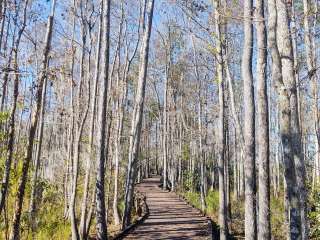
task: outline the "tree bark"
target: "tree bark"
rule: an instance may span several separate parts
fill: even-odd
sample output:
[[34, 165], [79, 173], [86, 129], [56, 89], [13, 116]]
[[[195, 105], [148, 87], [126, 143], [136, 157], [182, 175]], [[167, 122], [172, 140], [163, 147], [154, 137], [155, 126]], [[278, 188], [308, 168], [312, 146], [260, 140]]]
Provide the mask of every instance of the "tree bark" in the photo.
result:
[[[303, 0], [304, 18], [304, 39], [306, 54], [307, 65], [308, 73], [308, 77], [311, 84], [311, 92], [313, 99], [312, 103], [313, 121], [314, 125], [312, 129], [313, 131], [315, 142], [315, 153], [314, 157], [315, 167], [318, 168], [319, 166], [319, 154], [317, 150], [319, 149], [319, 145], [318, 132], [319, 128], [318, 123], [318, 88], [316, 70], [316, 57], [314, 54], [314, 37], [312, 34], [310, 27], [310, 21], [311, 11], [310, 0]], [[313, 188], [318, 184], [319, 180], [319, 170], [315, 169], [314, 174]]]
[[244, 137], [245, 141], [244, 152], [245, 178], [245, 235], [246, 239], [251, 240], [257, 239], [256, 207], [256, 190], [255, 155], [255, 116], [254, 93], [252, 70], [253, 39], [252, 13], [253, 9], [253, 0], [244, 0], [244, 40], [242, 62], [243, 89], [244, 107]]
[[270, 204], [270, 173], [269, 171], [270, 167], [269, 160], [270, 156], [269, 139], [269, 112], [267, 90], [267, 78], [266, 74], [267, 60], [267, 45], [264, 8], [264, 0], [256, 0], [256, 20], [258, 57], [257, 58], [257, 119], [259, 130], [257, 133], [258, 153], [257, 157], [259, 165], [259, 210], [258, 239], [265, 240], [271, 239]]
[[[301, 141], [301, 135], [299, 121], [298, 104], [297, 88], [294, 73], [294, 66], [292, 42], [290, 30], [289, 7], [290, 5], [278, 0], [277, 2], [278, 18], [278, 26], [277, 31], [279, 38], [277, 39], [282, 63], [282, 73], [284, 84], [285, 85], [289, 102], [290, 120], [290, 125], [289, 133], [291, 145], [291, 156], [294, 160], [297, 184], [297, 191], [300, 202], [300, 206], [298, 206], [298, 211], [300, 208], [301, 222], [301, 235], [302, 239], [308, 238], [307, 221], [307, 193], [305, 185], [305, 179], [306, 175], [304, 162], [303, 161]], [[289, 182], [287, 182], [288, 186], [290, 190]], [[297, 234], [297, 239], [301, 238]], [[290, 234], [294, 234], [292, 230]], [[290, 213], [290, 220], [292, 219]]]
[[148, 15], [146, 27], [144, 34], [143, 39], [140, 55], [140, 66], [139, 73], [138, 84], [136, 92], [135, 101], [133, 112], [131, 129], [129, 151], [129, 155], [127, 175], [126, 182], [125, 203], [125, 207], [122, 227], [125, 228], [130, 224], [130, 217], [133, 199], [134, 188], [134, 184], [136, 176], [136, 170], [138, 158], [139, 145], [140, 141], [140, 136], [142, 124], [142, 115], [143, 111], [145, 94], [146, 82], [148, 63], [149, 43], [151, 34], [152, 24], [154, 5], [154, 0], [149, 0], [147, 8], [147, 15]]
[[199, 147], [200, 168], [200, 194], [201, 210], [204, 212], [206, 208], [205, 196], [204, 181], [205, 176], [204, 169], [205, 169], [203, 147], [203, 138], [202, 133], [203, 135], [202, 124], [202, 107], [203, 109], [202, 102], [202, 85], [201, 80], [199, 74], [198, 61], [197, 59], [195, 46], [194, 35], [192, 35], [191, 38], [193, 51], [194, 69], [195, 74], [198, 84], [198, 127]]
[[97, 104], [96, 105], [97, 99], [96, 97], [97, 93], [98, 75], [100, 58], [101, 44], [101, 39], [102, 35], [101, 30], [101, 14], [100, 19], [99, 25], [97, 45], [97, 50], [95, 71], [95, 75], [93, 79], [93, 87], [92, 94], [90, 94], [91, 90], [91, 68], [92, 38], [92, 33], [89, 25], [90, 44], [88, 54], [87, 67], [88, 89], [88, 94], [89, 96], [88, 101], [88, 105], [87, 109], [89, 110], [89, 105], [91, 100], [91, 116], [89, 126], [90, 124], [89, 135], [89, 146], [88, 155], [85, 166], [85, 175], [84, 180], [83, 193], [81, 207], [81, 214], [79, 227], [80, 239], [87, 239], [88, 235], [87, 226], [88, 225], [87, 221], [90, 221], [91, 218], [88, 218], [88, 209], [87, 209], [91, 175], [92, 163], [94, 148], [93, 144], [94, 140], [94, 135]]
[[0, 190], [0, 215], [4, 208], [7, 194], [9, 185], [10, 175], [10, 171], [12, 163], [13, 155], [14, 151], [15, 129], [15, 118], [17, 106], [17, 102], [19, 93], [19, 83], [18, 54], [21, 38], [26, 26], [27, 10], [28, 4], [28, 0], [25, 0], [24, 8], [23, 13], [23, 19], [21, 28], [19, 30], [17, 38], [14, 43], [13, 52], [14, 50], [14, 71], [15, 71], [13, 91], [13, 100], [12, 107], [10, 112], [9, 127], [8, 141], [6, 157], [5, 166], [3, 177]]
[[38, 131], [38, 145], [36, 151], [36, 158], [34, 167], [34, 171], [32, 179], [31, 187], [32, 187], [30, 199], [29, 210], [30, 217], [30, 221], [32, 233], [34, 233], [36, 227], [35, 224], [36, 204], [35, 205], [36, 199], [37, 188], [38, 180], [38, 175], [40, 164], [41, 153], [43, 138], [44, 119], [46, 100], [47, 80], [47, 78], [45, 78], [44, 83], [42, 95], [42, 100], [40, 118], [39, 126]]
[[219, 9], [221, 8], [221, 4], [220, 0], [214, 0], [215, 10], [215, 29], [217, 37], [216, 47], [217, 49], [217, 68], [219, 103], [218, 131], [218, 165], [219, 187], [219, 216], [220, 236], [220, 240], [224, 240], [228, 239], [227, 211], [226, 195], [224, 170], [225, 168], [225, 129], [224, 125], [225, 115], [225, 108], [224, 83], [223, 68], [224, 64], [223, 59], [223, 45], [222, 34], [221, 29], [222, 19], [219, 13]]
[[279, 120], [281, 139], [283, 148], [284, 168], [284, 172], [286, 187], [285, 195], [287, 196], [289, 207], [289, 217], [290, 215], [288, 238], [291, 239], [301, 239], [301, 222], [299, 200], [296, 175], [295, 166], [293, 155], [292, 137], [301, 137], [299, 136], [293, 136], [290, 128], [291, 119], [292, 117], [290, 105], [290, 89], [287, 89], [288, 85], [288, 77], [292, 80], [290, 87], [294, 87], [294, 78], [292, 70], [292, 49], [290, 39], [287, 10], [286, 5], [280, 1], [272, 0], [268, 0], [268, 9], [269, 13], [268, 22], [268, 44], [271, 51], [272, 63], [272, 78], [278, 92], [279, 98], [279, 109], [280, 115]]
[[107, 238], [106, 208], [105, 203], [105, 163], [107, 158], [106, 151], [107, 148], [106, 143], [107, 111], [108, 93], [109, 73], [110, 41], [110, 8], [111, 0], [101, 0], [102, 8], [102, 12], [104, 20], [103, 26], [104, 40], [104, 53], [103, 51], [104, 60], [103, 79], [101, 87], [100, 100], [99, 104], [101, 108], [99, 114], [99, 120], [100, 128], [98, 132], [97, 140], [98, 144], [97, 155], [97, 168], [96, 191], [96, 202], [97, 240], [106, 240]]
[[18, 185], [18, 189], [15, 202], [15, 207], [12, 227], [10, 235], [10, 240], [19, 240], [20, 228], [20, 223], [22, 211], [22, 207], [25, 193], [25, 189], [28, 177], [28, 172], [30, 163], [32, 159], [32, 153], [35, 136], [37, 126], [40, 114], [42, 102], [42, 97], [43, 85], [47, 74], [48, 58], [51, 46], [52, 34], [54, 15], [56, 2], [57, 1], [53, 0], [51, 13], [48, 18], [47, 30], [45, 40], [45, 47], [44, 47], [42, 64], [40, 76], [38, 82], [38, 87], [36, 95], [36, 106], [32, 117], [31, 124], [28, 136], [28, 141], [26, 155], [23, 160], [22, 173]]
[[[76, 207], [77, 189], [79, 173], [79, 165], [81, 149], [81, 140], [83, 133], [84, 127], [88, 114], [90, 103], [90, 87], [88, 87], [88, 96], [87, 103], [84, 107], [84, 109], [81, 109], [81, 101], [84, 96], [83, 91], [83, 87], [85, 78], [84, 74], [84, 68], [86, 52], [85, 48], [87, 47], [87, 23], [83, 16], [82, 1], [80, 4], [81, 17], [82, 15], [81, 24], [81, 39], [82, 37], [80, 62], [79, 79], [77, 96], [78, 104], [78, 122], [76, 130], [74, 142], [73, 153], [73, 166], [71, 186], [70, 207], [70, 215], [72, 238], [74, 240], [80, 239], [80, 235], [79, 230], [77, 224]], [[90, 84], [90, 79], [87, 79], [89, 84]]]

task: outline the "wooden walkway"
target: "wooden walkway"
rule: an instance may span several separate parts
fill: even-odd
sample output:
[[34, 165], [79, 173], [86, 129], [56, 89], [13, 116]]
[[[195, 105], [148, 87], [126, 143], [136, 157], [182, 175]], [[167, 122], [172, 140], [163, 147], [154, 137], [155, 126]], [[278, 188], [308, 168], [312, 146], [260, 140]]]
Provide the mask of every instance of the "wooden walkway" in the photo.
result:
[[160, 177], [154, 177], [145, 180], [137, 186], [138, 191], [146, 195], [149, 208], [149, 216], [146, 220], [131, 231], [124, 239], [150, 240], [161, 239], [173, 239], [180, 240], [193, 239], [198, 240], [211, 239], [210, 227], [207, 218], [200, 215], [199, 211], [190, 206], [183, 201], [174, 193], [164, 191], [158, 187], [160, 184]]

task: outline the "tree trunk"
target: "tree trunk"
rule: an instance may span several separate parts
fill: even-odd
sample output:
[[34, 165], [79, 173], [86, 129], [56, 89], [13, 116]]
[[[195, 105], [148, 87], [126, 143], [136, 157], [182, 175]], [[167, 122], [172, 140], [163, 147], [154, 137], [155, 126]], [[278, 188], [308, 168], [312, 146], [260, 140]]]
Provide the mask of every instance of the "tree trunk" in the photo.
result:
[[167, 65], [166, 67], [166, 72], [165, 81], [163, 101], [164, 101], [163, 106], [163, 111], [162, 118], [163, 116], [162, 126], [162, 130], [163, 154], [163, 190], [166, 190], [168, 185], [168, 153], [167, 149], [168, 141], [168, 105], [168, 85], [169, 79], [168, 72], [169, 67]]
[[[290, 25], [288, 5], [281, 1], [277, 2], [278, 20], [279, 18], [277, 32], [279, 37], [278, 40], [279, 50], [281, 57], [282, 69], [282, 73], [284, 84], [287, 88], [290, 108], [290, 131], [291, 149], [294, 161], [297, 181], [297, 185], [300, 203], [301, 225], [301, 234], [302, 239], [308, 239], [307, 220], [307, 193], [305, 185], [305, 179], [306, 175], [305, 166], [303, 160], [301, 142], [301, 135], [299, 121], [298, 103], [297, 88], [294, 73], [294, 65], [292, 43], [291, 35], [289, 25]], [[287, 182], [288, 186], [289, 182]]]
[[[13, 91], [13, 99], [12, 108], [10, 112], [9, 128], [8, 137], [7, 151], [6, 156], [5, 167], [2, 181], [0, 191], [0, 215], [5, 206], [6, 196], [8, 191], [10, 176], [10, 172], [14, 151], [15, 127], [15, 118], [17, 106], [17, 102], [19, 93], [19, 85], [18, 54], [20, 42], [21, 38], [26, 26], [27, 10], [28, 4], [28, 0], [25, 0], [22, 25], [18, 33], [17, 39], [15, 40], [13, 49], [14, 53], [14, 71], [15, 71]], [[5, 88], [5, 86], [2, 87]]]
[[145, 94], [146, 82], [148, 63], [149, 43], [151, 34], [153, 13], [154, 5], [154, 0], [149, 0], [147, 10], [148, 19], [143, 39], [140, 55], [140, 60], [141, 62], [139, 72], [138, 84], [136, 92], [135, 101], [133, 112], [131, 130], [130, 138], [129, 155], [127, 177], [126, 182], [125, 203], [125, 207], [123, 221], [123, 228], [127, 227], [130, 223], [130, 217], [133, 199], [135, 176], [136, 178], [136, 170], [138, 158], [138, 153], [140, 140], [140, 136], [142, 124], [142, 115], [143, 111]]
[[245, 144], [244, 148], [245, 182], [245, 235], [246, 239], [251, 240], [257, 239], [256, 209], [256, 196], [255, 149], [255, 116], [254, 93], [252, 70], [253, 37], [252, 15], [253, 7], [253, 0], [244, 0], [244, 41], [242, 61], [243, 90], [244, 106], [244, 134]]
[[221, 29], [222, 19], [219, 13], [219, 9], [221, 8], [221, 4], [220, 0], [214, 0], [215, 10], [215, 29], [217, 37], [216, 47], [217, 49], [217, 74], [218, 80], [219, 102], [219, 106], [218, 129], [218, 159], [219, 193], [219, 216], [220, 236], [220, 240], [224, 240], [228, 239], [227, 211], [226, 195], [224, 170], [225, 166], [225, 127], [224, 129], [225, 111], [224, 107], [225, 103], [224, 88], [223, 65], [223, 49], [222, 36]]
[[[288, 237], [290, 239], [301, 239], [301, 223], [298, 191], [297, 184], [295, 169], [291, 140], [292, 142], [292, 134], [290, 130], [291, 115], [290, 102], [290, 94], [286, 87], [288, 83], [284, 83], [290, 75], [294, 84], [293, 72], [290, 72], [290, 65], [293, 61], [288, 59], [293, 57], [290, 39], [287, 10], [285, 4], [280, 1], [276, 3], [276, 0], [268, 0], [268, 8], [269, 12], [268, 23], [268, 44], [271, 51], [272, 63], [272, 77], [278, 91], [279, 99], [279, 109], [280, 115], [279, 119], [280, 131], [283, 149], [284, 167], [284, 173], [286, 185], [286, 195], [288, 196], [289, 212], [290, 219]], [[289, 49], [285, 49], [285, 45], [289, 42]], [[282, 50], [281, 55], [284, 56], [281, 60], [280, 55], [280, 49]]]
[[[69, 134], [68, 139], [68, 157], [67, 161], [66, 184], [66, 202], [67, 206], [65, 206], [65, 214], [64, 214], [66, 219], [70, 218], [71, 214], [70, 206], [72, 186], [73, 159], [74, 147], [74, 139], [75, 119], [75, 115], [74, 92], [75, 85], [74, 81], [74, 77], [75, 55], [75, 42], [76, 20], [76, 13], [73, 14], [72, 25], [72, 32], [71, 47], [71, 51], [70, 76], [70, 106], [71, 110], [70, 115], [70, 121], [68, 130]], [[72, 5], [75, 10], [76, 7], [76, 0], [73, 0], [73, 5]]]
[[38, 179], [38, 175], [40, 164], [41, 153], [43, 137], [44, 119], [46, 100], [47, 80], [47, 78], [45, 78], [44, 83], [42, 95], [42, 100], [40, 118], [39, 126], [38, 131], [38, 144], [37, 148], [36, 157], [34, 168], [34, 172], [33, 174], [31, 186], [32, 188], [31, 192], [29, 208], [30, 220], [31, 228], [33, 234], [35, 230], [35, 222], [36, 206], [35, 202], [36, 202], [37, 185]]
[[[289, 123], [289, 130], [291, 146], [291, 150], [290, 154], [294, 161], [296, 174], [297, 186], [297, 191], [301, 205], [298, 204], [298, 211], [300, 207], [300, 213], [296, 215], [301, 215], [301, 236], [296, 235], [296, 239], [308, 237], [307, 222], [307, 192], [305, 186], [305, 166], [303, 161], [301, 143], [301, 136], [299, 122], [297, 90], [294, 73], [294, 66], [292, 42], [291, 37], [288, 4], [281, 1], [277, 1], [278, 19], [278, 26], [277, 31], [279, 38], [277, 39], [281, 58], [282, 68], [282, 73], [284, 84], [286, 88], [289, 104], [289, 109], [290, 114]], [[287, 181], [289, 191], [290, 187], [290, 183]], [[291, 231], [291, 236], [295, 233]], [[290, 215], [290, 221], [292, 218], [290, 213]]]
[[97, 155], [97, 168], [96, 191], [96, 205], [97, 237], [98, 240], [106, 240], [107, 238], [106, 208], [105, 203], [105, 163], [107, 158], [106, 153], [106, 148], [109, 148], [106, 145], [106, 135], [107, 119], [106, 119], [108, 96], [109, 71], [110, 41], [110, 6], [111, 0], [101, 0], [102, 7], [101, 8], [104, 20], [103, 26], [104, 40], [104, 54], [103, 52], [104, 59], [103, 80], [100, 89], [101, 89], [99, 107], [100, 105], [99, 120], [100, 128], [98, 132], [97, 140], [98, 144]]
[[22, 212], [22, 208], [24, 197], [26, 184], [28, 179], [28, 172], [30, 163], [32, 159], [32, 153], [35, 136], [37, 126], [40, 114], [42, 101], [42, 94], [44, 81], [47, 76], [48, 57], [49, 55], [51, 45], [53, 22], [56, 2], [57, 1], [53, 0], [52, 5], [52, 9], [48, 19], [47, 29], [45, 41], [45, 45], [43, 53], [43, 58], [42, 62], [41, 73], [38, 82], [38, 87], [36, 95], [36, 106], [32, 117], [31, 124], [28, 137], [28, 141], [26, 155], [23, 160], [22, 173], [19, 181], [17, 195], [16, 194], [15, 207], [12, 227], [10, 235], [10, 240], [18, 240], [20, 232], [20, 221]]
[[203, 138], [202, 133], [203, 135], [202, 124], [202, 91], [202, 85], [201, 80], [199, 74], [198, 63], [195, 46], [194, 35], [192, 35], [191, 38], [193, 51], [194, 69], [195, 74], [198, 84], [198, 99], [197, 97], [198, 103], [198, 129], [199, 145], [199, 149], [200, 169], [200, 194], [201, 210], [204, 212], [206, 208], [205, 196], [204, 181], [205, 176], [204, 169], [205, 169], [203, 147]]
[[264, 7], [264, 0], [256, 0], [256, 20], [258, 57], [257, 58], [257, 119], [259, 130], [257, 133], [258, 155], [257, 157], [259, 165], [259, 210], [258, 239], [265, 240], [271, 240], [270, 206], [270, 174], [269, 170], [270, 168], [269, 160], [270, 156], [269, 141], [269, 112], [267, 90], [267, 78], [266, 74], [267, 60], [267, 50], [266, 33]]
[[304, 39], [306, 54], [307, 65], [308, 71], [308, 77], [311, 84], [311, 90], [313, 99], [312, 103], [313, 121], [314, 126], [312, 128], [315, 141], [315, 153], [314, 158], [315, 168], [314, 172], [313, 189], [319, 182], [319, 170], [316, 169], [319, 168], [319, 154], [318, 152], [319, 148], [318, 129], [319, 131], [318, 116], [318, 85], [316, 71], [316, 57], [314, 54], [314, 37], [311, 32], [309, 18], [310, 20], [311, 13], [310, 0], [303, 0], [304, 14]]
[[[97, 97], [96, 99], [97, 92], [99, 64], [100, 60], [101, 42], [102, 33], [101, 30], [101, 22], [100, 21], [97, 45], [97, 50], [95, 71], [95, 75], [93, 81], [93, 88], [92, 95], [90, 94], [91, 90], [91, 63], [92, 41], [92, 35], [91, 30], [89, 27], [90, 41], [90, 45], [88, 55], [87, 69], [88, 87], [88, 96], [89, 94], [88, 103], [88, 109], [91, 100], [91, 117], [89, 125], [90, 125], [89, 136], [89, 147], [87, 160], [85, 166], [85, 173], [83, 190], [83, 194], [81, 208], [81, 214], [79, 227], [80, 239], [87, 239], [88, 235], [87, 228], [88, 212], [87, 208], [88, 200], [88, 194], [89, 192], [92, 164], [94, 145], [93, 147], [96, 113], [96, 108]], [[101, 21], [101, 15], [100, 16]]]
[[[72, 240], [78, 240], [80, 237], [79, 230], [77, 225], [76, 208], [77, 189], [79, 172], [79, 166], [81, 147], [81, 141], [83, 133], [85, 122], [87, 118], [90, 102], [90, 87], [88, 87], [88, 97], [87, 104], [84, 109], [81, 109], [81, 100], [84, 96], [83, 91], [84, 74], [84, 70], [85, 56], [86, 56], [85, 51], [87, 39], [87, 33], [86, 35], [87, 28], [86, 23], [84, 19], [82, 19], [82, 26], [81, 24], [82, 32], [82, 36], [80, 64], [80, 68], [79, 72], [80, 72], [78, 88], [78, 94], [77, 98], [78, 102], [78, 122], [76, 132], [76, 137], [74, 141], [73, 166], [71, 186], [70, 209], [71, 230], [72, 234]], [[88, 79], [89, 86], [90, 79]]]

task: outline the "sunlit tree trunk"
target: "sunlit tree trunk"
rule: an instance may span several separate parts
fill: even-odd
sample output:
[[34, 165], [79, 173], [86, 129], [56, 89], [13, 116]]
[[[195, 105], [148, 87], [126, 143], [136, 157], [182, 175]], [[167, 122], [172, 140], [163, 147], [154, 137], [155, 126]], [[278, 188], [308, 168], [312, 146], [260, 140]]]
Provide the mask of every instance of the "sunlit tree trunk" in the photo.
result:
[[106, 145], [106, 129], [108, 125], [106, 117], [107, 113], [108, 91], [109, 75], [110, 35], [110, 0], [101, 0], [102, 7], [101, 8], [101, 14], [103, 14], [103, 32], [104, 36], [103, 41], [104, 49], [103, 53], [104, 59], [103, 76], [102, 83], [100, 86], [100, 97], [99, 102], [100, 110], [98, 114], [99, 116], [98, 123], [99, 121], [100, 128], [98, 131], [97, 141], [98, 145], [97, 152], [97, 168], [96, 191], [96, 204], [97, 240], [103, 240], [107, 239], [106, 207], [105, 204], [105, 163], [107, 158], [106, 151], [107, 146]]
[[[65, 180], [65, 187], [66, 193], [64, 217], [67, 219], [69, 219], [71, 215], [70, 203], [72, 184], [73, 161], [74, 138], [75, 120], [75, 113], [74, 92], [75, 86], [74, 79], [75, 57], [76, 50], [75, 46], [76, 18], [76, 13], [74, 11], [72, 21], [72, 27], [71, 50], [70, 73], [70, 110], [70, 122], [68, 128], [68, 153], [67, 166]], [[75, 11], [76, 7], [76, 0], [72, 0], [74, 1], [72, 7]]]
[[244, 153], [245, 195], [245, 236], [247, 240], [253, 240], [257, 239], [256, 207], [256, 180], [255, 157], [255, 114], [254, 91], [252, 68], [253, 40], [253, 26], [252, 24], [253, 0], [244, 0], [244, 40], [242, 62], [243, 91], [244, 107]]
[[22, 211], [22, 207], [24, 198], [26, 185], [28, 178], [28, 174], [30, 163], [32, 159], [32, 153], [34, 142], [36, 130], [38, 123], [41, 109], [42, 99], [42, 94], [44, 82], [47, 76], [48, 58], [50, 50], [51, 44], [54, 15], [56, 2], [57, 1], [53, 0], [52, 5], [52, 9], [48, 19], [47, 30], [45, 40], [45, 45], [44, 47], [41, 71], [38, 81], [38, 86], [36, 96], [36, 105], [34, 110], [32, 114], [31, 126], [28, 135], [28, 142], [27, 147], [26, 154], [23, 160], [22, 171], [20, 179], [18, 185], [18, 189], [16, 197], [15, 204], [14, 214], [12, 227], [10, 235], [10, 240], [19, 240], [20, 228], [20, 223]]
[[270, 171], [269, 173], [270, 165], [269, 130], [269, 112], [267, 90], [267, 78], [266, 74], [267, 62], [267, 44], [265, 20], [264, 7], [264, 0], [256, 0], [256, 13], [257, 45], [258, 50], [257, 63], [257, 123], [259, 127], [257, 134], [258, 153], [257, 158], [259, 165], [259, 214], [258, 235], [258, 239], [265, 240], [271, 239], [271, 226], [270, 217], [271, 213], [270, 208]]
[[[23, 12], [23, 16], [22, 25], [15, 40], [13, 48], [14, 54], [13, 52], [14, 62], [14, 70], [15, 72], [13, 90], [13, 100], [12, 107], [10, 113], [8, 139], [6, 158], [4, 172], [1, 184], [0, 193], [0, 215], [4, 208], [7, 194], [9, 185], [10, 175], [10, 171], [12, 163], [13, 155], [14, 151], [15, 133], [16, 127], [15, 118], [17, 106], [17, 102], [19, 93], [19, 80], [18, 57], [19, 47], [22, 35], [26, 27], [28, 0], [25, 0]], [[5, 86], [2, 87], [5, 88]]]
[[138, 85], [136, 91], [135, 102], [133, 111], [132, 120], [129, 151], [128, 168], [126, 182], [125, 203], [125, 207], [123, 219], [123, 228], [127, 227], [130, 223], [130, 217], [132, 206], [134, 190], [134, 186], [136, 175], [136, 170], [138, 158], [139, 145], [140, 141], [140, 136], [142, 124], [142, 116], [144, 104], [145, 93], [147, 72], [148, 65], [149, 43], [151, 34], [153, 14], [154, 4], [154, 0], [149, 0], [147, 8], [147, 22], [142, 42], [141, 50], [140, 55], [140, 65], [138, 81]]
[[82, 38], [81, 47], [80, 66], [79, 73], [78, 94], [77, 92], [78, 108], [78, 124], [76, 124], [76, 130], [74, 142], [73, 153], [73, 168], [72, 175], [71, 188], [70, 205], [69, 203], [70, 211], [70, 215], [72, 238], [74, 240], [78, 240], [80, 237], [77, 220], [76, 211], [77, 188], [79, 176], [80, 159], [81, 145], [81, 141], [83, 134], [84, 130], [84, 126], [87, 118], [90, 104], [90, 79], [87, 79], [88, 84], [88, 88], [87, 99], [83, 99], [88, 103], [85, 103], [83, 109], [80, 107], [82, 106], [81, 102], [85, 95], [83, 94], [85, 77], [85, 62], [87, 43], [87, 24], [86, 20], [83, 15], [84, 8], [82, 2], [80, 3], [81, 19], [81, 40]]
[[[302, 154], [301, 137], [301, 131], [299, 123], [299, 120], [297, 88], [294, 73], [294, 67], [293, 52], [290, 28], [289, 9], [290, 5], [281, 1], [277, 1], [278, 19], [278, 26], [277, 30], [278, 36], [278, 43], [282, 66], [282, 73], [284, 84], [287, 88], [287, 94], [289, 98], [290, 114], [290, 129], [291, 153], [290, 153], [294, 161], [296, 174], [297, 186], [297, 191], [300, 202], [300, 207], [298, 203], [298, 209], [300, 209], [301, 221], [301, 230], [300, 230], [302, 239], [308, 238], [307, 221], [307, 193], [305, 185], [305, 180], [306, 174], [305, 169], [305, 165]], [[297, 234], [297, 239], [301, 238]], [[287, 182], [289, 190], [289, 182]], [[290, 234], [294, 234], [292, 230]], [[291, 213], [290, 215], [290, 221], [291, 219]]]
[[314, 53], [314, 44], [313, 46], [314, 41], [310, 26], [310, 21], [312, 16], [311, 11], [311, 7], [310, 0], [303, 0], [304, 18], [303, 16], [304, 22], [303, 20], [304, 26], [304, 39], [306, 54], [307, 65], [308, 71], [308, 77], [311, 84], [311, 90], [313, 99], [312, 103], [313, 119], [313, 133], [315, 141], [315, 149], [316, 149], [314, 157], [314, 166], [315, 168], [314, 173], [313, 187], [318, 184], [319, 180], [319, 170], [316, 169], [320, 166], [318, 165], [319, 159], [319, 155], [318, 151], [319, 147], [318, 130], [319, 129], [318, 124], [318, 87], [316, 71], [316, 59]]
[[215, 32], [217, 36], [216, 44], [217, 52], [217, 70], [219, 98], [219, 106], [218, 129], [218, 165], [219, 187], [219, 217], [220, 235], [220, 239], [224, 240], [228, 239], [227, 211], [226, 195], [224, 170], [225, 166], [225, 127], [224, 129], [225, 112], [224, 105], [225, 105], [223, 68], [224, 64], [223, 59], [223, 43], [221, 29], [222, 19], [219, 13], [219, 9], [221, 8], [221, 4], [220, 0], [214, 0], [213, 3], [215, 7]]
[[163, 165], [163, 175], [162, 173], [163, 179], [163, 189], [166, 190], [168, 186], [168, 149], [167, 151], [168, 145], [168, 94], [169, 74], [170, 66], [168, 66], [167, 67], [168, 63], [166, 65], [165, 87], [164, 85], [163, 102], [164, 100], [163, 107], [163, 111], [162, 118], [163, 116], [162, 125], [162, 145]]
[[[97, 46], [97, 53], [96, 58], [95, 75], [93, 79], [93, 87], [91, 91], [91, 65], [92, 43], [93, 39], [92, 38], [92, 34], [90, 26], [89, 27], [90, 43], [88, 48], [87, 71], [86, 75], [88, 80], [88, 96], [89, 94], [87, 109], [91, 108], [91, 116], [89, 124], [89, 146], [87, 159], [85, 163], [85, 172], [83, 189], [83, 193], [81, 207], [81, 215], [80, 219], [79, 228], [80, 239], [87, 239], [88, 235], [87, 229], [88, 213], [88, 206], [90, 182], [92, 166], [92, 162], [94, 150], [94, 135], [97, 104], [96, 105], [97, 99], [96, 97], [97, 93], [97, 88], [99, 73], [99, 66], [98, 62], [100, 62], [101, 40], [102, 35], [101, 28], [101, 14], [100, 16], [99, 29], [98, 33]], [[91, 105], [89, 104], [91, 100]], [[91, 23], [88, 24], [91, 25]]]
[[193, 51], [194, 69], [195, 74], [198, 84], [198, 99], [197, 97], [198, 105], [198, 127], [199, 147], [200, 168], [200, 197], [201, 207], [202, 211], [205, 211], [206, 207], [205, 197], [204, 180], [205, 175], [204, 170], [205, 166], [204, 162], [203, 143], [203, 138], [202, 117], [202, 107], [203, 109], [202, 102], [202, 85], [199, 73], [198, 61], [196, 53], [194, 35], [192, 35], [191, 38]]
[[[289, 216], [288, 239], [301, 239], [301, 222], [299, 200], [296, 175], [295, 166], [292, 147], [292, 131], [290, 125], [292, 117], [290, 103], [290, 94], [286, 88], [288, 79], [292, 78], [290, 87], [294, 87], [294, 76], [292, 70], [293, 63], [292, 62], [292, 50], [291, 46], [286, 3], [279, 2], [275, 0], [268, 0], [268, 45], [271, 51], [272, 65], [272, 74], [273, 82], [277, 89], [279, 97], [279, 109], [280, 115], [279, 120], [280, 132], [283, 150], [285, 186], [286, 184], [285, 194], [288, 205]], [[279, 58], [282, 56], [287, 56], [289, 57]], [[297, 135], [293, 137], [298, 137]]]
[[36, 156], [33, 175], [32, 177], [32, 181], [31, 186], [32, 187], [30, 199], [29, 209], [30, 219], [31, 229], [34, 234], [35, 228], [35, 224], [36, 204], [36, 198], [38, 177], [39, 173], [40, 161], [41, 153], [43, 138], [44, 118], [46, 101], [47, 82], [47, 78], [45, 78], [44, 83], [42, 95], [42, 102], [41, 107], [40, 120], [38, 130], [38, 145], [36, 151]]

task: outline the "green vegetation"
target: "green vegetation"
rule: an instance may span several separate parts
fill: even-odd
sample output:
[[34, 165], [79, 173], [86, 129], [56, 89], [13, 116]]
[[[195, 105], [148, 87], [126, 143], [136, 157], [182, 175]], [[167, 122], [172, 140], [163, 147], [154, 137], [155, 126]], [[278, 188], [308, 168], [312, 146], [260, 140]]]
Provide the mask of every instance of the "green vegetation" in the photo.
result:
[[[283, 192], [280, 192], [278, 196], [276, 197], [272, 195], [270, 203], [271, 203], [271, 218], [272, 236], [276, 239], [285, 239], [286, 225], [285, 213], [284, 198]], [[232, 195], [230, 204], [231, 208], [231, 220], [229, 223], [229, 227], [233, 236], [241, 238], [244, 237], [244, 198], [240, 196], [237, 200], [234, 196], [232, 191], [230, 195], [231, 197]], [[311, 210], [309, 214], [310, 223], [311, 227], [310, 231], [311, 235], [311, 239], [319, 239], [320, 235], [320, 192], [318, 189], [313, 195], [310, 201]], [[207, 207], [206, 210], [206, 214], [210, 216], [213, 221], [218, 222], [219, 198], [219, 192], [215, 189], [207, 191], [206, 200]], [[183, 196], [187, 201], [189, 203], [195, 207], [200, 210], [201, 208], [200, 193], [195, 191], [188, 191], [192, 188], [189, 181], [185, 181], [184, 190], [180, 189], [179, 194]], [[186, 180], [190, 179], [190, 175], [186, 174]], [[194, 180], [196, 183], [197, 181], [195, 178]]]
[[[62, 240], [67, 239], [70, 235], [70, 228], [69, 221], [64, 218], [64, 208], [63, 193], [59, 192], [57, 186], [44, 181], [38, 182], [39, 197], [36, 201], [37, 212], [36, 223], [36, 231], [34, 234], [35, 239], [43, 240], [48, 239]], [[6, 216], [13, 216], [14, 197], [18, 186], [17, 181], [21, 172], [21, 165], [19, 162], [16, 174], [12, 174], [10, 181], [11, 185], [6, 206]], [[21, 226], [21, 234], [24, 239], [32, 239], [31, 227], [29, 220], [29, 214], [27, 210], [23, 212]], [[9, 233], [8, 224], [7, 226], [8, 219], [1, 219], [0, 224], [0, 239], [6, 239]], [[26, 200], [23, 208], [28, 210], [31, 190], [29, 181], [26, 190]]]
[[311, 199], [310, 200], [310, 210], [309, 216], [311, 229], [310, 230], [310, 235], [312, 239], [319, 239], [320, 237], [320, 188], [317, 188], [312, 195]]

